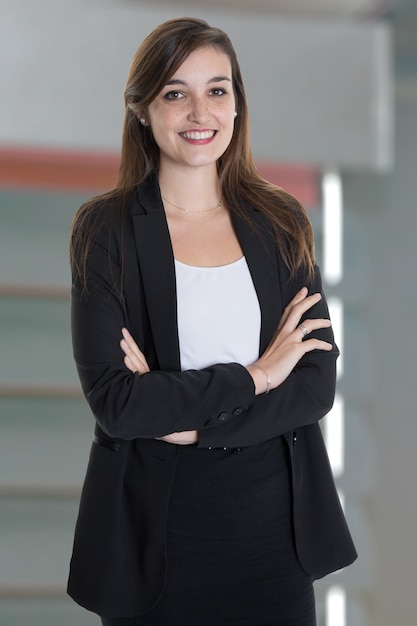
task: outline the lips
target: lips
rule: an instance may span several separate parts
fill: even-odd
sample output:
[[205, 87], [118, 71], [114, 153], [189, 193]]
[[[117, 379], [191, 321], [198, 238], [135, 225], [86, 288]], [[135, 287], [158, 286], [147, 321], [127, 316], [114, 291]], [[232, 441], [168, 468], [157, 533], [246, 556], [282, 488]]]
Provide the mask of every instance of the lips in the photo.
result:
[[214, 130], [206, 130], [202, 131], [187, 131], [179, 133], [180, 136], [185, 139], [189, 140], [193, 140], [197, 141], [210, 139], [215, 135], [216, 131]]

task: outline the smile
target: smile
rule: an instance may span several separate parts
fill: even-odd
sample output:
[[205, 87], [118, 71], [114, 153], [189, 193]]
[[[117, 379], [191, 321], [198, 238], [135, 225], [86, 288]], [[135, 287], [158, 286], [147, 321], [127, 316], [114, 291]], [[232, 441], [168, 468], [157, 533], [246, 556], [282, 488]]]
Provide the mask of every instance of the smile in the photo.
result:
[[182, 138], [189, 140], [205, 140], [210, 139], [215, 135], [216, 131], [214, 130], [207, 130], [203, 131], [188, 131], [179, 133]]

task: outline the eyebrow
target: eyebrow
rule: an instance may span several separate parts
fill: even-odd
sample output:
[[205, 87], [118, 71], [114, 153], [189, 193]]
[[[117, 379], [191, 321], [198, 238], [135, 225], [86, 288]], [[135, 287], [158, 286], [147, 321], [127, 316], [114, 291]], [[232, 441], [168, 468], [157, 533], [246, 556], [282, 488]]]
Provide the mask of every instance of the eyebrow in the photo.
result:
[[[216, 83], [220, 82], [225, 81], [231, 82], [231, 79], [227, 76], [215, 76], [213, 77], [207, 81], [207, 84]], [[172, 79], [166, 83], [166, 86], [178, 85], [182, 85], [186, 86], [187, 84], [186, 82], [180, 79]]]

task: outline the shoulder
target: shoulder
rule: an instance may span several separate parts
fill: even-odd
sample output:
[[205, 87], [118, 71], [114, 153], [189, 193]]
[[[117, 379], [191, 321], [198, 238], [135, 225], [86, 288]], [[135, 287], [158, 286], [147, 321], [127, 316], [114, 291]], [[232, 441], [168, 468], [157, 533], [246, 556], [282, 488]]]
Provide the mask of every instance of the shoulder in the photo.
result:
[[86, 239], [101, 243], [107, 242], [107, 246], [113, 238], [119, 239], [128, 217], [133, 212], [133, 206], [137, 204], [136, 195], [136, 188], [129, 190], [114, 190], [92, 198], [83, 204], [78, 210], [74, 218], [72, 226], [72, 238], [84, 240]]
[[110, 192], [91, 198], [81, 205], [76, 214], [73, 221], [73, 229], [77, 230], [88, 230], [94, 227], [98, 229], [108, 227], [112, 224], [117, 221], [118, 205], [118, 199], [117, 194], [113, 194]]
[[[116, 262], [121, 258], [123, 220], [122, 215], [123, 202], [120, 194], [113, 192], [109, 192], [86, 201], [78, 210], [73, 221], [70, 236], [70, 261], [73, 277], [79, 279], [86, 284], [88, 276], [92, 267], [98, 264], [105, 266], [112, 260]], [[128, 200], [124, 204], [128, 206]]]
[[80, 241], [86, 240], [109, 245], [111, 241], [118, 241], [122, 238], [122, 234], [129, 230], [131, 222], [129, 218], [135, 215], [148, 213], [157, 210], [163, 210], [158, 183], [155, 177], [150, 178], [129, 188], [121, 189], [115, 189], [92, 198], [84, 203], [78, 210], [73, 220], [71, 238]]

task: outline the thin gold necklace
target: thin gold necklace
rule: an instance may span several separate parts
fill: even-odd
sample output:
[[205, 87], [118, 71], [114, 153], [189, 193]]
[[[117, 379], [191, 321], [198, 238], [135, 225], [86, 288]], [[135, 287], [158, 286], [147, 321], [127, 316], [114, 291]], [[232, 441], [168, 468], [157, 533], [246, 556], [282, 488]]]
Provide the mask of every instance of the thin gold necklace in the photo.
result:
[[211, 208], [203, 210], [195, 210], [187, 209], [180, 207], [173, 203], [162, 195], [163, 200], [167, 202], [172, 206], [177, 209], [183, 211], [187, 213], [206, 213], [214, 210], [221, 207], [222, 203], [220, 199], [215, 206]]

